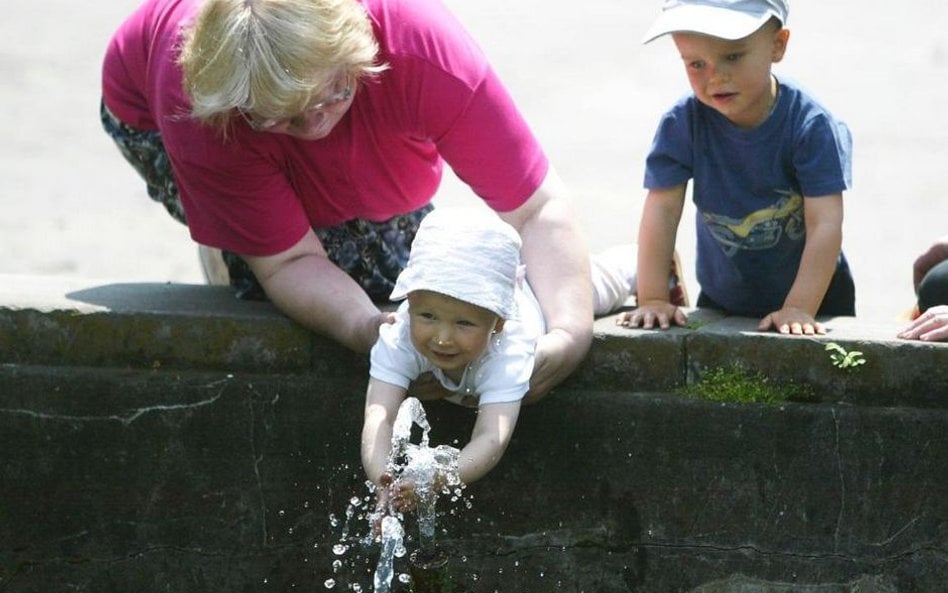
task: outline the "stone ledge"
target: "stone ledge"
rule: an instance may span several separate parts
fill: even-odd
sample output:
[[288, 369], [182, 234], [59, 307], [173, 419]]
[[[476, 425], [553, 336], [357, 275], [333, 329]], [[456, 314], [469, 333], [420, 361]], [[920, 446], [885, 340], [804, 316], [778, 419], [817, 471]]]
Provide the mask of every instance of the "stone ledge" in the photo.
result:
[[[367, 371], [367, 357], [356, 355], [290, 321], [267, 303], [238, 301], [227, 288], [184, 284], [130, 283], [24, 276], [0, 276], [0, 362], [19, 364], [100, 366], [144, 369], [167, 368], [253, 372], [304, 372], [326, 377], [346, 376]], [[615, 391], [669, 391], [698, 380], [707, 369], [736, 365], [779, 381], [810, 384], [819, 400], [874, 405], [907, 405], [942, 408], [948, 400], [948, 344], [928, 344], [895, 339], [900, 323], [866, 323], [856, 318], [829, 318], [830, 333], [821, 337], [798, 337], [756, 332], [756, 320], [722, 316], [711, 311], [696, 310], [691, 312], [692, 329], [680, 328], [665, 331], [631, 330], [615, 326], [613, 315], [596, 321], [594, 343], [588, 358], [563, 387]], [[851, 373], [834, 367], [824, 345], [830, 342], [862, 352], [868, 363]]]

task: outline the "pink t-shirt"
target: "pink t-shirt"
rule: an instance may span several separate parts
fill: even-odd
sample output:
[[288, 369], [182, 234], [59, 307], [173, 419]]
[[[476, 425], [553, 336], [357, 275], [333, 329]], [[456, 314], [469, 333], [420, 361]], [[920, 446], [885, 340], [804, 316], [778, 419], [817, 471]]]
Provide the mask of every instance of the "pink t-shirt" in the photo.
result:
[[390, 67], [376, 79], [362, 83], [346, 115], [325, 139], [304, 142], [285, 135], [255, 132], [240, 119], [226, 141], [216, 131], [192, 120], [176, 62], [181, 27], [193, 17], [200, 0], [146, 0], [117, 31], [108, 49], [103, 68], [103, 100], [111, 112], [134, 129], [159, 130], [174, 171], [192, 237], [200, 243], [247, 255], [272, 255], [293, 246], [310, 227], [327, 227], [357, 218], [379, 221], [415, 210], [430, 201], [440, 183], [444, 161], [493, 209], [505, 212], [519, 207], [539, 186], [547, 172], [548, 159], [484, 55], [453, 15], [437, 0], [363, 0], [381, 48], [379, 59]]

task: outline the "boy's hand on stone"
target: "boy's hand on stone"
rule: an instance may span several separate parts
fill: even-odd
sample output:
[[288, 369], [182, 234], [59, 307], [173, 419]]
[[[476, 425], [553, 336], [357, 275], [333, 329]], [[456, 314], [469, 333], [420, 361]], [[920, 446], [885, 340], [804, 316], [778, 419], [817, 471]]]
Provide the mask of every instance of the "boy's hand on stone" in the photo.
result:
[[638, 307], [634, 310], [621, 313], [616, 320], [617, 325], [633, 328], [653, 329], [657, 325], [662, 329], [668, 329], [672, 323], [679, 326], [684, 326], [687, 322], [687, 316], [683, 310], [667, 301], [650, 301], [639, 303]]
[[816, 320], [809, 314], [799, 309], [791, 307], [786, 307], [771, 313], [762, 319], [757, 328], [761, 331], [768, 331], [772, 329], [778, 333], [790, 335], [805, 335], [826, 334], [826, 327]]

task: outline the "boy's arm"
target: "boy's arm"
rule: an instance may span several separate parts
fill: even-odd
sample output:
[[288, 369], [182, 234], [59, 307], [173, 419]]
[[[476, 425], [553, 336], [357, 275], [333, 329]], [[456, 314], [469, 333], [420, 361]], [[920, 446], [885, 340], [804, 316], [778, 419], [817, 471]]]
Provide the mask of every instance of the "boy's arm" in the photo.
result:
[[647, 194], [638, 233], [637, 288], [637, 309], [621, 314], [617, 322], [629, 326], [651, 328], [657, 323], [661, 328], [669, 328], [671, 321], [683, 326], [687, 321], [685, 313], [669, 301], [669, 275], [674, 255], [677, 231], [683, 209], [687, 184], [684, 183], [670, 188], [652, 189]]
[[842, 242], [843, 203], [841, 193], [815, 198], [804, 198], [804, 206], [806, 233], [806, 242], [797, 274], [781, 310], [771, 313], [760, 322], [760, 330], [775, 329], [781, 333], [806, 334], [825, 333], [825, 329], [815, 318], [835, 271]]
[[519, 414], [521, 403], [519, 402], [490, 404], [479, 407], [477, 419], [473, 428], [470, 442], [461, 450], [459, 460], [459, 475], [462, 483], [469, 484], [481, 478], [497, 464], [505, 452], [513, 433]]
[[391, 448], [391, 442], [393, 427], [400, 405], [406, 394], [406, 389], [370, 377], [367, 389], [364, 416], [364, 423], [361, 441], [361, 449], [362, 461], [367, 477], [376, 484], [380, 484], [381, 477], [386, 471]]

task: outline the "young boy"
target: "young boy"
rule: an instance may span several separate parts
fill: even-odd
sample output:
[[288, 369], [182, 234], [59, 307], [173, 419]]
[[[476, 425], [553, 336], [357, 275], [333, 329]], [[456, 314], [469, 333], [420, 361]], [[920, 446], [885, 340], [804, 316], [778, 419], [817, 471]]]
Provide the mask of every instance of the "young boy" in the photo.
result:
[[645, 185], [648, 191], [640, 225], [638, 265], [638, 309], [622, 314], [616, 322], [631, 327], [666, 327], [686, 324], [686, 314], [667, 300], [663, 271], [671, 259], [689, 178], [694, 180], [693, 199], [697, 209], [696, 276], [701, 289], [696, 306], [719, 309], [731, 314], [762, 318], [758, 329], [797, 334], [826, 333], [816, 316], [855, 315], [854, 286], [847, 262], [841, 250], [842, 192], [851, 186], [851, 138], [848, 128], [792, 82], [776, 79], [770, 68], [783, 58], [790, 34], [785, 26], [789, 9], [785, 0], [666, 0], [662, 13], [645, 36], [644, 43], [670, 33], [684, 64], [693, 94], [679, 101], [661, 120], [646, 164]]
[[[395, 323], [381, 326], [379, 339], [372, 350], [362, 438], [362, 458], [367, 477], [376, 484], [380, 506], [392, 495], [395, 506], [403, 511], [414, 506], [414, 485], [407, 480], [396, 481], [389, 492], [391, 477], [386, 475], [394, 421], [411, 382], [430, 371], [448, 393], [447, 400], [474, 408], [478, 410], [471, 437], [460, 453], [458, 472], [462, 483], [468, 484], [480, 478], [497, 464], [510, 441], [534, 365], [534, 354], [537, 338], [545, 333], [545, 322], [539, 305], [526, 281], [520, 261], [521, 240], [515, 229], [491, 212], [440, 208], [423, 218], [411, 248], [408, 264], [397, 279], [391, 300], [408, 299], [397, 308]], [[632, 258], [632, 249], [609, 250], [614, 256], [592, 258], [595, 313], [604, 314], [619, 306], [629, 297], [634, 281], [632, 270], [617, 269], [610, 264]]]

